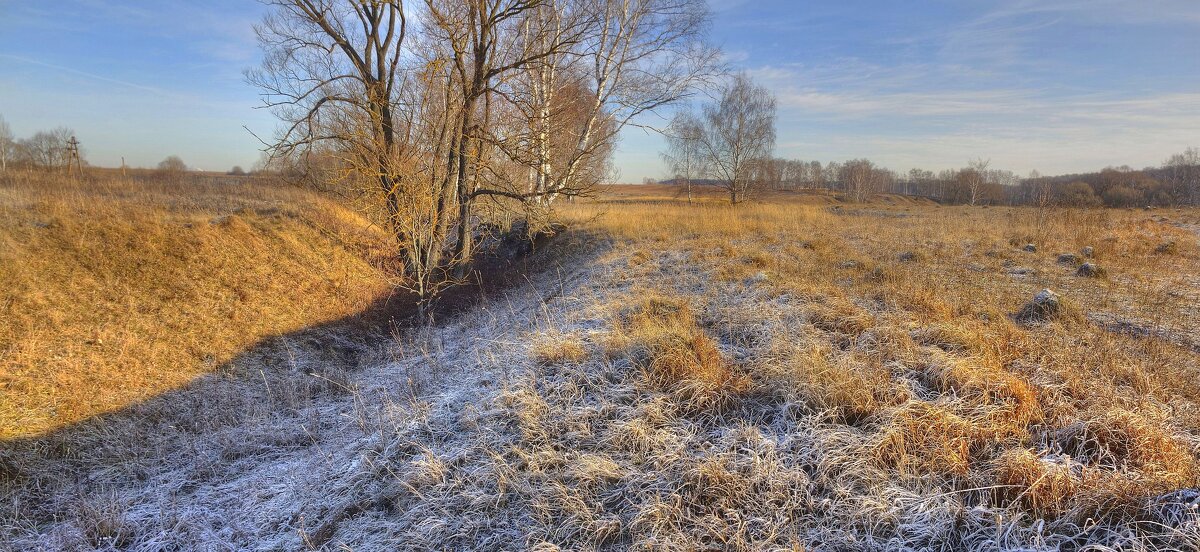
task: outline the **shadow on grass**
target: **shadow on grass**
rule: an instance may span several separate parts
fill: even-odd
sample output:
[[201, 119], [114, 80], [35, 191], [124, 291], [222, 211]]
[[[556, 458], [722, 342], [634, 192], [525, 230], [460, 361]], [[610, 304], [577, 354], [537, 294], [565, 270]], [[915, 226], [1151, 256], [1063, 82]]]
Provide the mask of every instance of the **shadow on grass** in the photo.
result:
[[[213, 480], [237, 468], [238, 461], [314, 445], [321, 430], [353, 422], [339, 415], [312, 416], [313, 408], [335, 403], [353, 392], [353, 376], [364, 367], [388, 363], [390, 334], [400, 335], [420, 328], [413, 295], [396, 293], [351, 316], [261, 340], [207, 374], [178, 389], [40, 435], [0, 442], [0, 538], [19, 527], [34, 528], [75, 515], [63, 501], [66, 496], [86, 501], [106, 491], [159, 478], [168, 471], [183, 472], [182, 481]], [[434, 306], [434, 317], [439, 323], [476, 307], [480, 302], [511, 293], [530, 282], [530, 276], [552, 268], [559, 249], [592, 242], [594, 236], [570, 230], [555, 237], [536, 240], [511, 257], [487, 256], [478, 263], [469, 283], [450, 289]], [[393, 400], [404, 401], [403, 384], [395, 386]]]

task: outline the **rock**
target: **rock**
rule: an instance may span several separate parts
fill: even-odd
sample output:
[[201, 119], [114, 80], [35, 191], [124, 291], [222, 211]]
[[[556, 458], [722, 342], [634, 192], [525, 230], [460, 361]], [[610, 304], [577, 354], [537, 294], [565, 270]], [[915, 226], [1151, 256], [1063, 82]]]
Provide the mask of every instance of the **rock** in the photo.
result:
[[1158, 245], [1155, 249], [1155, 253], [1160, 254], [1174, 254], [1178, 252], [1178, 244], [1174, 241], [1169, 241]]
[[1061, 312], [1061, 297], [1050, 289], [1043, 289], [1036, 294], [1032, 300], [1028, 303], [1016, 314], [1016, 318], [1020, 321], [1028, 322], [1045, 321], [1051, 319]]
[[838, 267], [845, 269], [852, 269], [863, 268], [864, 264], [859, 261], [855, 260], [846, 260], [839, 263]]
[[1081, 251], [1082, 255], [1087, 258], [1092, 258], [1094, 255], [1094, 248], [1091, 246], [1085, 246]]
[[761, 271], [747, 278], [746, 282], [751, 284], [764, 282], [768, 280], [768, 277], [766, 273]]
[[1037, 247], [1033, 244], [1032, 243], [1028, 243], [1022, 247], [1023, 251], [1030, 252], [1035, 252], [1037, 251]]
[[1014, 276], [1025, 276], [1032, 275], [1036, 274], [1036, 271], [1030, 268], [1026, 267], [1012, 267], [1007, 270], [1007, 273]]
[[1079, 260], [1078, 256], [1074, 254], [1070, 253], [1062, 253], [1057, 256], [1057, 262], [1061, 264], [1077, 264]]
[[899, 254], [898, 257], [899, 262], [912, 262], [917, 260], [917, 256], [914, 252], [906, 251]]
[[1089, 277], [1099, 277], [1104, 275], [1105, 270], [1090, 262], [1086, 262], [1079, 266], [1076, 272], [1076, 276]]

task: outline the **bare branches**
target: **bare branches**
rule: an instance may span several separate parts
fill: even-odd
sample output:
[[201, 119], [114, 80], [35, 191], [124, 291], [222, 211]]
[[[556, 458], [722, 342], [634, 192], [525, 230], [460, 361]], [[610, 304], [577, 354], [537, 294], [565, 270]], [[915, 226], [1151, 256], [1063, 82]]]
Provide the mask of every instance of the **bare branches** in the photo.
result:
[[377, 214], [395, 236], [410, 285], [425, 300], [465, 274], [473, 256], [473, 234], [481, 220], [475, 200], [487, 197], [489, 210], [502, 205], [530, 217], [544, 215], [556, 197], [582, 195], [608, 173], [612, 148], [621, 129], [649, 112], [686, 97], [715, 67], [716, 52], [701, 40], [708, 16], [704, 0], [423, 0], [411, 28], [401, 0], [268, 0], [273, 10], [256, 29], [265, 54], [262, 67], [246, 76], [263, 91], [263, 104], [283, 121], [270, 150], [277, 157], [296, 161], [302, 175], [364, 201], [364, 210]]
[[692, 180], [705, 174], [707, 170], [706, 159], [701, 141], [704, 133], [703, 123], [692, 113], [684, 111], [676, 114], [665, 134], [668, 149], [662, 155], [669, 165], [677, 185], [681, 179], [686, 186], [689, 204], [693, 199]]
[[755, 163], [772, 158], [775, 142], [776, 100], [768, 89], [754, 84], [745, 74], [738, 74], [725, 86], [718, 101], [703, 108], [701, 132], [696, 133], [697, 148], [709, 175], [715, 178], [730, 194], [730, 202], [736, 204], [746, 199], [754, 184], [753, 173]]

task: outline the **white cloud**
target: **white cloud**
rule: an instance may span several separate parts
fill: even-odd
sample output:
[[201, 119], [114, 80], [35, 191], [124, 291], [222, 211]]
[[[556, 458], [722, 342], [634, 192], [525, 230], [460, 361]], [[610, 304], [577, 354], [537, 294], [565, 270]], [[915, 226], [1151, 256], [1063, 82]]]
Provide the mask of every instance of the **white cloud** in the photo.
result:
[[1082, 90], [1065, 91], [1055, 87], [1018, 86], [998, 87], [978, 86], [972, 78], [948, 78], [944, 73], [953, 71], [937, 64], [915, 64], [881, 68], [855, 59], [844, 64], [767, 66], [750, 70], [753, 77], [776, 92], [780, 105], [779, 155], [832, 160], [866, 156], [898, 170], [916, 166], [936, 169], [953, 167], [975, 157], [992, 157], [995, 166], [1022, 172], [1035, 168], [1050, 173], [1094, 170], [1109, 165], [1154, 166], [1169, 154], [1200, 142], [1200, 91], [1138, 93]]

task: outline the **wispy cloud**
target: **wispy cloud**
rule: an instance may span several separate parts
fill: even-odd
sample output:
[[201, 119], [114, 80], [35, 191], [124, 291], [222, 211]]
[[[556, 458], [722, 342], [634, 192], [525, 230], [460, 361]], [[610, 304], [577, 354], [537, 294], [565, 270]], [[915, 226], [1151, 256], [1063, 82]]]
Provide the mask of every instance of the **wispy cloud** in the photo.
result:
[[[929, 10], [929, 20], [896, 24], [897, 15], [912, 16], [918, 9], [880, 4], [896, 13], [872, 14], [857, 8], [824, 15], [822, 20], [846, 29], [846, 35], [831, 31], [795, 44], [816, 44], [822, 55], [813, 55], [814, 47], [760, 51], [745, 62], [751, 75], [777, 93], [780, 109], [780, 154], [826, 160], [868, 156], [893, 167], [948, 168], [976, 156], [993, 157], [997, 165], [1020, 171], [1036, 168], [1050, 172], [1095, 169], [1109, 164], [1154, 165], [1171, 152], [1200, 142], [1200, 62], [1184, 51], [1200, 51], [1200, 8], [1194, 0], [1151, 0], [1136, 3], [1116, 0], [1019, 0], [991, 5], [955, 2], [950, 10]], [[796, 10], [794, 20], [776, 16], [768, 28], [811, 28], [812, 18]], [[887, 28], [876, 36], [859, 28]]]
[[[916, 166], [947, 168], [976, 156], [992, 157], [998, 166], [1024, 171], [1036, 168], [1046, 171], [1065, 172], [1094, 169], [1109, 165], [1129, 164], [1137, 166], [1155, 164], [1169, 153], [1200, 142], [1200, 93], [1171, 93], [1121, 98], [1095, 94], [1056, 97], [1037, 90], [1016, 89], [991, 91], [911, 92], [864, 95], [854, 92], [790, 92], [781, 95], [781, 154], [832, 159], [867, 156], [900, 169]], [[794, 138], [816, 134], [817, 140]]]
[[1166, 23], [1175, 24], [1200, 24], [1200, 13], [1194, 0], [1142, 0], [1135, 2], [1124, 0], [1017, 0], [1000, 6], [988, 12], [984, 19], [999, 19], [1027, 15], [1048, 14], [1068, 17], [1074, 21], [1083, 23], [1156, 24]]
[[163, 96], [176, 97], [173, 93], [163, 89], [109, 77], [76, 69], [21, 56], [0, 53], [0, 57], [23, 63], [50, 69], [63, 73], [80, 76], [97, 81], [152, 93]]

